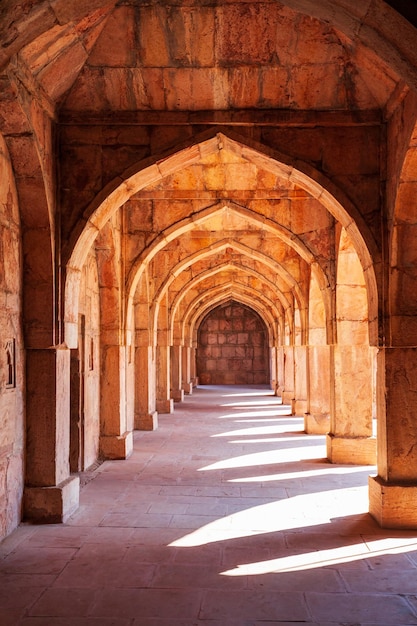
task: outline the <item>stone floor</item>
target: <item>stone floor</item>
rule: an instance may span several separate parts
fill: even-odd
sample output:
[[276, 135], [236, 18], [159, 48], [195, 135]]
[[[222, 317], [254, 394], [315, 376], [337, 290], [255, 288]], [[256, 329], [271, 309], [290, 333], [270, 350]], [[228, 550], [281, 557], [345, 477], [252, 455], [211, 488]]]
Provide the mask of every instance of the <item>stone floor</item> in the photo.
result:
[[169, 415], [161, 415], [157, 432], [136, 432], [134, 453], [127, 461], [105, 462], [94, 471], [82, 491], [80, 509], [65, 525], [37, 526], [23, 525], [0, 545], [0, 622], [1, 626], [191, 626], [354, 625], [403, 626], [417, 623], [417, 532], [381, 531], [367, 513], [367, 477], [373, 468], [326, 464], [324, 437], [303, 435], [302, 420], [289, 416], [287, 410], [266, 388], [200, 387]]

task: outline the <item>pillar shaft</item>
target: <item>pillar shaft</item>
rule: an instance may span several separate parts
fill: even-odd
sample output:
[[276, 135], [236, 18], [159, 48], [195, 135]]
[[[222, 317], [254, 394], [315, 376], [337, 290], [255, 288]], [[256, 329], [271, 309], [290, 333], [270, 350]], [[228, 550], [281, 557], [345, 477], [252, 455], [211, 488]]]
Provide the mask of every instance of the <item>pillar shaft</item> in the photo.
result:
[[328, 459], [334, 463], [357, 464], [376, 464], [376, 441], [373, 435], [372, 419], [373, 393], [373, 366], [371, 349], [366, 345], [336, 345], [331, 347], [331, 366], [330, 371], [334, 374], [331, 383], [331, 408], [330, 431], [327, 437], [327, 451]]
[[100, 451], [103, 458], [110, 459], [126, 459], [133, 449], [133, 442], [132, 433], [127, 430], [126, 417], [126, 399], [125, 395], [126, 383], [126, 356], [124, 347], [117, 345], [107, 345], [103, 343], [101, 350], [101, 368], [100, 405], [101, 421], [100, 444]]
[[198, 386], [198, 381], [196, 367], [196, 347], [192, 346], [190, 349], [190, 379], [193, 386], [194, 387]]
[[136, 367], [135, 376], [135, 428], [139, 430], [153, 430], [157, 428], [156, 395], [155, 396], [156, 386], [155, 365], [153, 355], [153, 347], [145, 345], [143, 346], [137, 346], [135, 351], [136, 357], [135, 363]]
[[308, 408], [304, 420], [304, 427], [306, 432], [310, 434], [325, 434], [329, 432], [330, 426], [330, 349], [328, 345], [308, 346]]
[[182, 345], [172, 345], [171, 348], [171, 396], [175, 403], [183, 400], [184, 396], [184, 392], [182, 388]]
[[293, 407], [294, 399], [294, 350], [293, 346], [285, 346], [283, 350], [283, 376], [284, 388], [282, 394], [282, 398], [283, 404], [289, 404]]
[[304, 416], [307, 411], [307, 346], [303, 345], [301, 346], [294, 346], [294, 414], [298, 416]]
[[79, 478], [70, 476], [69, 459], [70, 425], [70, 349], [58, 347], [46, 349], [27, 349], [26, 363], [27, 407], [26, 405], [27, 426], [26, 487], [24, 497], [24, 514], [26, 518], [42, 523], [53, 523], [65, 521], [78, 507], [79, 497]]
[[269, 358], [270, 380], [270, 386], [272, 390], [277, 391], [277, 350], [275, 346], [269, 347]]
[[382, 527], [417, 529], [417, 426], [415, 416], [417, 397], [417, 348], [396, 347], [394, 348], [380, 348], [377, 357], [377, 406], [378, 476], [369, 478], [370, 512]]
[[172, 413], [173, 409], [173, 403], [170, 392], [170, 347], [167, 345], [161, 345], [158, 343], [156, 350], [156, 375], [157, 379], [156, 392], [156, 408], [158, 412], [162, 414], [167, 413]]
[[192, 386], [190, 370], [190, 350], [191, 350], [189, 346], [184, 346], [182, 349], [182, 388], [185, 394], [192, 394]]

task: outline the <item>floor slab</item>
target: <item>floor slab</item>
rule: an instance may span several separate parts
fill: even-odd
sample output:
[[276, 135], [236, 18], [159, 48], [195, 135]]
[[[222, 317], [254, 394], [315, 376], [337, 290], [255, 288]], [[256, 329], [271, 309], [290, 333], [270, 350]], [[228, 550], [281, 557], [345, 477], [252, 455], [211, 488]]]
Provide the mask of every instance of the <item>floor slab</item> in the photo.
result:
[[175, 406], [174, 414], [159, 415], [159, 430], [134, 432], [134, 451], [128, 460], [101, 463], [85, 481], [78, 510], [64, 525], [32, 526], [24, 523], [0, 545], [0, 624], [7, 626], [286, 626], [339, 626], [346, 623], [370, 626], [406, 626], [417, 625], [417, 532], [380, 529], [368, 513], [368, 475], [374, 471], [372, 467], [334, 465], [327, 462], [325, 436], [303, 434], [303, 419], [294, 417], [266, 387], [200, 387]]

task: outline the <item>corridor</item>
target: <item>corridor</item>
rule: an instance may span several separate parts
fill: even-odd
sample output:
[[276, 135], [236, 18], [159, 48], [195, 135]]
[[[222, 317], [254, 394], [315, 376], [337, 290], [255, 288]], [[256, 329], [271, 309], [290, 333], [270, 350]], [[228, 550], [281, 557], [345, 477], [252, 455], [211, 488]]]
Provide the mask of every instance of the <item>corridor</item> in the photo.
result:
[[303, 434], [303, 420], [292, 416], [267, 387], [207, 386], [198, 388], [169, 414], [159, 416], [159, 429], [153, 432], [135, 431], [133, 455], [122, 461], [106, 461], [84, 476], [79, 510], [63, 525], [32, 526], [23, 524], [0, 545], [0, 622], [2, 626], [261, 626], [305, 624], [312, 626], [348, 625], [399, 626], [417, 624], [417, 531], [392, 531], [380, 528], [368, 514], [368, 476], [375, 470], [371, 467], [333, 465], [326, 462], [325, 437]]

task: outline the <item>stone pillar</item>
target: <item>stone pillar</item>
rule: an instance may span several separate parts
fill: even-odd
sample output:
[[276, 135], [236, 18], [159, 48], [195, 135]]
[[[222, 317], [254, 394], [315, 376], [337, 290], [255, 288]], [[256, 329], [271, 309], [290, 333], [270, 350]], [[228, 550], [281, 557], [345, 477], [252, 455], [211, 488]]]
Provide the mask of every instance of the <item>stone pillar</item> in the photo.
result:
[[331, 406], [330, 431], [327, 436], [327, 457], [332, 463], [370, 465], [376, 464], [376, 440], [373, 436], [372, 419], [373, 384], [373, 372], [372, 353], [370, 347], [366, 345], [333, 345], [331, 349], [330, 371], [333, 376], [331, 380]]
[[198, 380], [196, 368], [196, 348], [197, 347], [193, 346], [190, 349], [190, 380], [194, 388], [198, 386]]
[[70, 349], [59, 346], [57, 348], [39, 349], [28, 349], [26, 354], [27, 428], [26, 485], [24, 495], [24, 517], [37, 523], [63, 523], [79, 507], [79, 476], [70, 476], [69, 469], [70, 407]]
[[182, 346], [178, 344], [171, 346], [171, 396], [174, 402], [178, 402], [183, 401], [184, 397], [184, 392], [182, 388]]
[[154, 430], [158, 427], [155, 390], [156, 386], [155, 373], [155, 365], [153, 355], [153, 347], [145, 345], [138, 345], [135, 350], [135, 429], [142, 430]]
[[192, 386], [190, 371], [190, 346], [183, 346], [182, 351], [182, 388], [185, 394], [192, 394], [193, 384]]
[[417, 427], [416, 416], [417, 394], [417, 348], [413, 347], [380, 348], [377, 357], [377, 408], [378, 476], [369, 478], [369, 487], [370, 513], [382, 527], [390, 528], [417, 529]]
[[270, 386], [272, 390], [276, 391], [277, 387], [277, 351], [275, 346], [269, 347], [269, 359], [270, 381]]
[[101, 340], [101, 363], [100, 402], [101, 425], [100, 440], [100, 453], [103, 459], [126, 459], [131, 453], [133, 449], [133, 433], [127, 430], [126, 421], [126, 403], [125, 395], [126, 383], [125, 379], [126, 373], [126, 355], [124, 346], [106, 344], [106, 334], [103, 332]]
[[287, 404], [291, 406], [293, 413], [294, 405], [294, 346], [284, 346], [284, 357], [283, 372], [284, 388], [282, 394], [282, 400], [283, 404]]
[[173, 401], [170, 396], [170, 346], [167, 344], [166, 335], [159, 340], [156, 349], [156, 375], [157, 379], [156, 400], [156, 409], [158, 413], [165, 414], [169, 414], [173, 412]]
[[307, 369], [308, 365], [307, 358], [307, 348], [306, 344], [301, 346], [294, 346], [294, 397], [293, 414], [299, 416], [304, 416], [307, 411]]
[[305, 415], [304, 420], [304, 429], [307, 434], [325, 434], [329, 432], [330, 428], [330, 349], [328, 345], [308, 346], [308, 410]]
[[283, 396], [284, 386], [285, 386], [284, 375], [285, 370], [284, 363], [284, 346], [279, 346], [276, 350], [276, 365], [277, 381], [276, 388], [275, 392], [276, 396], [281, 397], [284, 404]]

